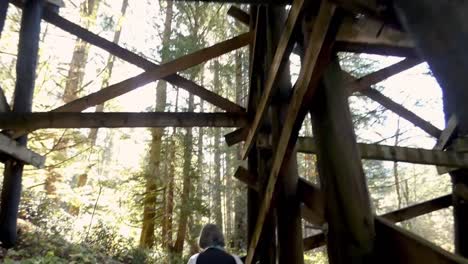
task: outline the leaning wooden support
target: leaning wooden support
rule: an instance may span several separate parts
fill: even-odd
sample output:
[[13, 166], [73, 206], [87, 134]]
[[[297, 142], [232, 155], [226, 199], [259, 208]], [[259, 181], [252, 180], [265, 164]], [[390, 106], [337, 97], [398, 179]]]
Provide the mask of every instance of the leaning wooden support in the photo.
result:
[[256, 225], [255, 232], [251, 241], [250, 241], [246, 263], [251, 264], [261, 233], [264, 221], [270, 209], [272, 199], [278, 177], [280, 170], [283, 166], [284, 162], [287, 158], [290, 145], [290, 139], [297, 136], [292, 134], [298, 121], [296, 120], [302, 107], [302, 103], [304, 99], [309, 87], [318, 57], [321, 51], [323, 42], [324, 42], [335, 11], [335, 5], [323, 1], [311, 35], [309, 39], [308, 45], [304, 59], [305, 64], [301, 67], [301, 72], [299, 77], [286, 114], [286, 121], [283, 125], [280, 135], [277, 149], [273, 157], [273, 162], [270, 175], [269, 175], [266, 189], [266, 193], [260, 209]]
[[[24, 4], [21, 21], [21, 26], [19, 36], [18, 56], [16, 66], [16, 74], [17, 78], [13, 102], [13, 112], [20, 113], [30, 112], [32, 109], [32, 102], [34, 91], [40, 31], [40, 26], [44, 3], [44, 0], [27, 0]], [[11, 247], [16, 243], [17, 235], [17, 218], [21, 194], [23, 167], [23, 163], [12, 159], [6, 162], [3, 183], [0, 206], [0, 239], [2, 246], [7, 248]], [[18, 139], [18, 143], [22, 146], [26, 146], [27, 142], [27, 136], [23, 136]]]
[[288, 16], [285, 26], [278, 44], [276, 50], [267, 78], [262, 96], [256, 110], [255, 116], [248, 133], [244, 148], [243, 159], [246, 159], [253, 145], [262, 123], [265, 119], [269, 104], [277, 86], [280, 74], [291, 54], [294, 43], [292, 36], [297, 24], [299, 16], [304, 4], [304, 0], [295, 0]]
[[203, 49], [161, 65], [161, 66], [143, 73], [131, 78], [110, 86], [99, 91], [73, 101], [52, 111], [61, 112], [79, 112], [96, 105], [101, 104], [111, 99], [129, 92], [144, 85], [157, 80], [174, 74], [200, 64], [204, 62], [227, 53], [234, 50], [250, 44], [253, 34], [251, 33], [244, 33], [244, 34]]
[[328, 67], [323, 79], [323, 87], [320, 91], [311, 114], [313, 132], [317, 140], [317, 162], [321, 185], [327, 204], [325, 208], [329, 229], [327, 237], [328, 255], [331, 263], [368, 263], [373, 252], [375, 236], [369, 194], [356, 140], [347, 99], [348, 95], [344, 81], [341, 77], [341, 70], [336, 60]]
[[[146, 59], [141, 56], [99, 36], [77, 25], [49, 10], [44, 10], [43, 19], [48, 22], [69, 33], [74, 35], [95, 46], [100, 48], [121, 59], [146, 70], [151, 70], [160, 66]], [[240, 111], [241, 112], [245, 110], [240, 106], [225, 98], [179, 75], [175, 74], [162, 78], [170, 83], [198, 96], [204, 100], [223, 110], [234, 112]], [[10, 0], [11, 3], [21, 8], [23, 5], [21, 0]]]
[[10, 106], [9, 105], [3, 90], [0, 86], [0, 113], [6, 112], [10, 112], [11, 110]]
[[44, 113], [6, 113], [0, 114], [0, 128], [16, 130], [29, 131], [46, 128], [95, 128], [106, 127], [110, 128], [125, 127], [238, 127], [246, 125], [247, 121], [245, 113], [193, 113], [189, 112], [181, 113], [160, 112], [140, 113], [108, 113], [104, 112], [90, 113], [56, 112], [46, 112]]
[[43, 168], [45, 161], [45, 157], [38, 154], [21, 145], [16, 141], [11, 139], [3, 134], [0, 134], [0, 153], [3, 153], [18, 160], [18, 161], [35, 166], [37, 168]]
[[[468, 154], [451, 151], [447, 151], [427, 149], [403, 147], [399, 147], [377, 144], [358, 143], [359, 152], [362, 159], [380, 160], [404, 162], [419, 164], [445, 166], [464, 168], [468, 168]], [[317, 148], [316, 141], [310, 137], [300, 137], [297, 142], [298, 150], [299, 152], [313, 154], [317, 153]]]

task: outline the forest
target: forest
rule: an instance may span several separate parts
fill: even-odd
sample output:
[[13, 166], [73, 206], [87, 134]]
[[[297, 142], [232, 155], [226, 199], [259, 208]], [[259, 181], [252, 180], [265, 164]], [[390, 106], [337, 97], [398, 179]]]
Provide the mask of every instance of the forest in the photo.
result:
[[[30, 133], [28, 147], [47, 158], [44, 167], [40, 169], [27, 165], [24, 170], [19, 219], [19, 242], [13, 249], [0, 249], [0, 260], [4, 263], [186, 263], [190, 256], [199, 251], [197, 239], [203, 224], [214, 223], [224, 231], [228, 250], [242, 256], [247, 254], [247, 185], [234, 177], [237, 167], [248, 165], [242, 159], [242, 144], [227, 146], [224, 136], [234, 128], [168, 128], [41, 129]], [[154, 63], [161, 64], [248, 32], [250, 28], [226, 14], [232, 5], [200, 2], [105, 0], [65, 0], [60, 15], [102, 37], [136, 53]], [[42, 21], [33, 112], [46, 112], [144, 71], [50, 24]], [[439, 175], [435, 166], [386, 161], [363, 160], [373, 209], [378, 215], [450, 193], [452, 184], [448, 174]], [[437, 142], [430, 135], [371, 99], [363, 93], [355, 93], [348, 98], [358, 143], [376, 143], [386, 145], [432, 149]], [[421, 63], [373, 86], [376, 90], [420, 116], [439, 129], [444, 127], [441, 90], [426, 63]], [[223, 110], [161, 79], [96, 107], [89, 108], [84, 112], [219, 112]], [[249, 74], [249, 48], [243, 47], [178, 74], [247, 109]], [[0, 87], [10, 105], [15, 87], [19, 29], [22, 11], [10, 3], [6, 22], [0, 40]], [[453, 253], [453, 222], [452, 209], [448, 208], [399, 223], [401, 227], [416, 233]], [[342, 52], [338, 54], [342, 68], [357, 78], [399, 62], [403, 58]], [[315, 154], [299, 152], [297, 159], [300, 176], [313, 183], [318, 183]], [[305, 263], [328, 263], [326, 249], [322, 247], [306, 252]], [[301, 62], [298, 55], [291, 54], [290, 68], [293, 83], [298, 76]], [[306, 117], [299, 136], [312, 137], [311, 117]], [[304, 238], [323, 229], [303, 220]], [[238, 5], [240, 9], [248, 11], [248, 6]]]

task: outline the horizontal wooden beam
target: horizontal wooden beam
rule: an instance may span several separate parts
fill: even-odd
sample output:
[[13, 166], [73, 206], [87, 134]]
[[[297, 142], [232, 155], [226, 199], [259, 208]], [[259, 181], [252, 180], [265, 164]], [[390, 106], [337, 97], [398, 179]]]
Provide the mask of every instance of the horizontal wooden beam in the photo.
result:
[[390, 264], [397, 263], [423, 263], [428, 264], [461, 263], [468, 263], [468, 260], [451, 253], [416, 235], [396, 225], [382, 217], [376, 217], [375, 223], [376, 233], [376, 247], [377, 255], [379, 256], [378, 263]]
[[210, 47], [199, 50], [191, 54], [183, 56], [172, 61], [164, 64], [159, 67], [154, 68], [136, 76], [102, 89], [96, 92], [71, 102], [52, 111], [61, 112], [79, 112], [93, 106], [101, 104], [109, 100], [124, 94], [149, 83], [195, 66], [239, 48], [247, 45], [251, 43], [254, 34], [249, 32], [214, 45]]
[[303, 243], [304, 247], [304, 251], [307, 251], [312, 250], [319, 247], [327, 245], [326, 244], [325, 235], [322, 233], [318, 233], [320, 234], [313, 235], [306, 238], [304, 238]]
[[408, 47], [397, 46], [385, 44], [368, 43], [345, 41], [337, 41], [334, 45], [335, 51], [340, 52], [363, 53], [379, 55], [387, 56], [410, 57], [419, 57], [414, 48]]
[[16, 141], [0, 133], [0, 152], [14, 158], [19, 161], [24, 163], [29, 164], [37, 168], [43, 168], [45, 161], [45, 157], [40, 155], [21, 145]]
[[109, 128], [128, 127], [240, 127], [246, 125], [247, 121], [245, 114], [241, 113], [196, 113], [188, 112], [184, 113], [154, 112], [148, 113], [144, 112], [140, 113], [82, 113], [60, 112], [47, 112], [43, 113], [0, 113], [0, 128], [7, 129], [29, 131], [46, 128], [98, 128], [105, 127]]
[[381, 215], [383, 217], [389, 221], [394, 222], [401, 222], [407, 220], [436, 211], [442, 209], [446, 208], [452, 205], [452, 195], [446, 195], [427, 201], [423, 202], [413, 205]]
[[[160, 66], [155, 63], [150, 61], [135, 53], [123, 48], [116, 44], [91, 32], [84, 28], [68, 20], [49, 10], [45, 9], [43, 13], [43, 19], [48, 22], [65, 31], [76, 36], [93, 45], [100, 48], [121, 59], [146, 70], [151, 70]], [[179, 75], [175, 74], [162, 78], [166, 81], [185, 90], [222, 109], [231, 112], [243, 112], [245, 109], [229, 100]], [[11, 3], [21, 8], [23, 4], [21, 0], [10, 0]]]
[[[434, 165], [464, 168], [468, 168], [468, 154], [460, 153], [452, 151], [446, 151], [404, 147], [399, 147], [376, 144], [359, 143], [358, 146], [361, 156], [361, 158], [366, 159], [378, 160], [395, 161], [412, 163], [430, 165]], [[314, 139], [310, 137], [301, 137], [298, 139], [297, 146], [298, 152], [313, 154], [317, 151]]]

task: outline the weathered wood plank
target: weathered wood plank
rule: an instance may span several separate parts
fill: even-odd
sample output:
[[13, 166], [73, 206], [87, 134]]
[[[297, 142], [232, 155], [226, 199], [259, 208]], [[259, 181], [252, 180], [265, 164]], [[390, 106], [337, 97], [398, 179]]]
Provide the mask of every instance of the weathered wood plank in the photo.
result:
[[11, 139], [3, 134], [0, 134], [0, 152], [8, 155], [20, 161], [33, 166], [37, 168], [43, 168], [45, 161], [45, 157], [38, 154], [21, 145], [16, 141]]
[[[151, 70], [161, 66], [150, 61], [135, 53], [128, 50], [89, 31], [84, 28], [77, 25], [49, 10], [44, 10], [43, 19], [48, 22], [67, 32], [76, 36], [91, 44], [100, 48], [121, 59], [146, 70]], [[170, 83], [198, 96], [204, 100], [224, 110], [232, 112], [240, 112], [245, 111], [245, 109], [229, 100], [179, 75], [175, 74], [162, 78]], [[10, 0], [10, 2], [21, 8], [23, 4], [20, 0]]]
[[[13, 101], [13, 112], [20, 113], [31, 112], [35, 83], [41, 23], [41, 19], [44, 7], [44, 0], [26, 0], [24, 4], [21, 21], [21, 26], [19, 34], [18, 55], [16, 65], [16, 74], [17, 78]], [[13, 159], [6, 161], [5, 165], [0, 206], [0, 240], [3, 248], [9, 248], [15, 245], [17, 238], [17, 221], [19, 206], [21, 195], [21, 186], [24, 164]], [[22, 136], [17, 140], [20, 146], [27, 146], [27, 136]]]
[[96, 92], [71, 102], [54, 110], [56, 112], [77, 112], [85, 110], [85, 109], [105, 102], [106, 101], [129, 92], [144, 85], [162, 78], [169, 76], [197, 65], [206, 61], [222, 55], [251, 43], [253, 34], [249, 32], [212, 46], [181, 57], [158, 67], [118, 83], [102, 89]]
[[401, 61], [390, 66], [377, 71], [363, 77], [355, 80], [350, 83], [349, 87], [349, 91], [352, 93], [361, 91], [367, 89], [372, 85], [374, 85], [390, 77], [413, 67], [423, 62], [417, 58], [408, 58]]
[[436, 211], [442, 209], [446, 208], [452, 205], [452, 195], [446, 195], [434, 199], [416, 204], [397, 210], [382, 215], [380, 216], [391, 222], [399, 222], [407, 220]]
[[298, 115], [305, 95], [308, 91], [309, 86], [316, 63], [335, 11], [335, 6], [327, 2], [323, 2], [320, 8], [313, 31], [309, 39], [308, 46], [304, 60], [305, 64], [303, 65], [292, 97], [288, 108], [284, 124], [279, 138], [278, 147], [274, 155], [271, 171], [268, 179], [265, 196], [260, 209], [254, 234], [250, 243], [247, 256], [246, 263], [251, 264], [253, 256], [257, 246], [265, 219], [270, 209], [274, 191], [280, 170], [287, 155], [288, 147], [296, 121]]
[[97, 113], [50, 112], [40, 113], [4, 113], [0, 114], [0, 128], [28, 131], [45, 128], [95, 128], [106, 127], [110, 128], [125, 127], [238, 127], [246, 125], [247, 119], [244, 113], [180, 113], [161, 112], [137, 113], [107, 113], [103, 112]]
[[250, 188], [258, 192], [260, 189], [258, 178], [254, 175], [249, 172], [248, 170], [243, 167], [239, 166], [234, 175], [234, 177], [244, 183]]
[[403, 118], [433, 137], [437, 138], [440, 136], [441, 130], [427, 121], [423, 119], [411, 111], [387, 97], [378, 91], [369, 87], [368, 89], [364, 89], [359, 92], [366, 96]]
[[279, 74], [288, 60], [294, 44], [294, 40], [292, 36], [298, 22], [298, 18], [304, 4], [304, 0], [295, 0], [292, 6], [276, 50], [267, 78], [261, 99], [256, 109], [256, 113], [252, 123], [249, 129], [249, 133], [245, 142], [243, 155], [243, 159], [246, 159], [253, 145], [262, 123], [266, 116], [269, 104], [277, 86]]
[[250, 22], [250, 15], [241, 9], [235, 6], [231, 6], [228, 11], [227, 14], [243, 24], [247, 26], [249, 26]]
[[396, 225], [382, 217], [376, 217], [375, 224], [377, 236], [377, 241], [376, 246], [379, 258], [378, 263], [416, 263], [434, 264], [451, 263], [468, 263], [468, 260], [444, 250], [430, 242]]
[[249, 129], [245, 127], [244, 128], [240, 128], [233, 131], [225, 135], [224, 136], [226, 143], [228, 146], [232, 146], [242, 141], [247, 137]]
[[337, 41], [334, 45], [335, 51], [342, 52], [363, 53], [379, 55], [387, 56], [410, 57], [419, 57], [414, 48], [408, 47], [397, 46], [385, 44], [365, 43], [360, 42], [342, 41]]
[[[358, 143], [358, 146], [361, 158], [366, 159], [380, 160], [404, 162], [429, 165], [449, 166], [467, 168], [468, 164], [468, 154], [451, 151], [446, 151], [426, 149], [417, 148], [401, 147], [390, 146], [386, 145], [374, 144]], [[298, 150], [299, 152], [313, 154], [317, 153], [317, 148], [315, 140], [309, 137], [300, 137], [297, 142]]]
[[365, 175], [362, 167], [348, 103], [348, 91], [344, 82], [338, 62], [334, 61], [328, 68], [323, 78], [323, 85], [314, 103], [314, 107], [311, 115], [313, 132], [317, 140], [317, 162], [321, 186], [327, 203], [325, 208], [328, 224], [327, 246], [330, 263], [366, 263], [372, 254], [375, 234], [373, 223], [373, 217]]

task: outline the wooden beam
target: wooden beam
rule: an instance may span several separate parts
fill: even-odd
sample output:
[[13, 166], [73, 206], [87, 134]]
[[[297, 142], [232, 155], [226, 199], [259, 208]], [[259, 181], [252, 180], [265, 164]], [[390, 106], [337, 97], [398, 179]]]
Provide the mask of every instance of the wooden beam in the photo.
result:
[[[146, 59], [141, 56], [99, 36], [77, 25], [49, 10], [44, 10], [43, 19], [48, 22], [69, 33], [74, 35], [95, 46], [100, 48], [121, 59], [146, 70], [151, 70], [160, 66]], [[185, 90], [198, 96], [204, 100], [224, 110], [232, 112], [240, 112], [245, 111], [245, 109], [225, 98], [179, 75], [175, 74], [162, 78], [166, 81]], [[21, 0], [10, 0], [10, 2], [19, 7], [22, 8], [23, 5]]]
[[256, 109], [256, 113], [252, 123], [244, 146], [243, 159], [246, 159], [251, 149], [255, 142], [257, 135], [266, 116], [269, 105], [273, 94], [274, 94], [280, 73], [289, 59], [294, 44], [294, 40], [292, 36], [298, 22], [299, 15], [302, 10], [305, 0], [295, 0], [292, 6], [283, 31], [279, 40], [276, 50], [267, 78], [261, 99]]
[[[375, 144], [358, 143], [358, 147], [362, 159], [380, 160], [404, 162], [429, 165], [448, 166], [462, 168], [468, 168], [468, 154], [451, 151], [446, 151], [427, 149], [403, 147], [398, 147], [385, 145]], [[298, 152], [313, 154], [317, 154], [317, 148], [315, 140], [309, 137], [300, 137], [297, 142]]]
[[377, 71], [363, 77], [355, 80], [349, 85], [349, 89], [351, 93], [358, 92], [367, 89], [372, 85], [374, 85], [392, 76], [402, 72], [411, 68], [423, 62], [417, 58], [408, 58], [401, 61], [390, 66]]
[[137, 88], [149, 83], [187, 69], [209, 60], [217, 57], [244, 46], [250, 44], [252, 40], [253, 34], [249, 32], [233, 38], [195, 52], [193, 53], [179, 58], [131, 78], [102, 89], [96, 92], [71, 102], [54, 110], [56, 112], [80, 112], [90, 107], [104, 103], [106, 101], [129, 92]]
[[224, 136], [226, 142], [228, 146], [232, 146], [242, 141], [247, 137], [248, 133], [248, 128], [244, 127], [234, 130], [234, 131], [229, 133]]
[[[314, 214], [314, 218], [316, 223], [324, 223], [325, 221], [324, 208], [325, 202], [323, 194], [318, 187], [301, 177], [300, 177], [298, 181], [297, 191], [299, 199], [305, 204], [310, 211], [310, 213]], [[259, 189], [259, 182], [257, 177], [247, 170], [241, 166], [236, 170], [234, 177], [236, 178], [245, 184], [250, 188], [256, 191], [260, 190]]]
[[241, 9], [235, 6], [231, 6], [228, 11], [227, 14], [232, 17], [234, 18], [241, 23], [247, 26], [249, 26], [250, 22], [250, 15]]
[[36, 113], [6, 113], [0, 114], [0, 128], [29, 131], [46, 128], [95, 128], [106, 127], [110, 128], [127, 127], [238, 127], [246, 125], [247, 121], [246, 117], [244, 113], [191, 113], [187, 112], [183, 113], [155, 112], [145, 113], [147, 112], [137, 113], [107, 113], [103, 112], [91, 113], [55, 112]]
[[[247, 256], [246, 263], [251, 264], [261, 233], [264, 221], [270, 209], [272, 199], [278, 177], [289, 148], [288, 148], [297, 119], [305, 95], [308, 91], [309, 86], [316, 63], [333, 17], [335, 10], [335, 6], [325, 1], [321, 5], [313, 30], [310, 36], [304, 59], [305, 64], [301, 67], [301, 72], [299, 77], [286, 114], [285, 122], [279, 137], [278, 147], [274, 154], [271, 172], [268, 179], [265, 196], [260, 209], [254, 234], [250, 243]], [[269, 97], [266, 89], [264, 96]], [[257, 114], [263, 115], [261, 112]], [[269, 100], [266, 97], [265, 101]]]
[[360, 42], [342, 41], [337, 41], [334, 45], [335, 51], [340, 52], [364, 53], [387, 56], [409, 57], [413, 58], [418, 56], [414, 48], [408, 47], [396, 46], [385, 44], [364, 43]]
[[376, 248], [378, 252], [378, 262], [386, 264], [401, 263], [419, 263], [432, 264], [455, 263], [468, 263], [468, 260], [451, 253], [416, 235], [396, 225], [382, 217], [376, 217], [375, 224], [377, 236]]
[[[31, 112], [35, 85], [37, 61], [41, 28], [41, 19], [44, 8], [44, 0], [25, 0], [21, 20], [21, 25], [19, 35], [18, 53], [16, 65], [16, 83], [13, 101], [13, 107], [12, 111], [16, 113], [24, 113]], [[6, 161], [5, 165], [0, 205], [0, 241], [3, 248], [10, 248], [16, 243], [17, 237], [17, 222], [21, 193], [23, 170], [24, 164], [13, 159]], [[27, 136], [22, 136], [17, 140], [20, 146], [27, 146]]]
[[389, 110], [393, 112], [411, 123], [433, 137], [438, 138], [442, 131], [438, 128], [401, 105], [395, 102], [378, 91], [369, 87], [368, 89], [364, 89], [360, 91], [360, 93], [380, 104]]
[[[452, 199], [451, 195], [447, 195], [440, 197], [413, 205], [384, 214], [380, 216], [390, 222], [395, 223], [407, 220], [423, 215], [442, 209], [446, 208], [452, 205]], [[305, 245], [307, 240], [308, 245], [311, 245], [304, 249], [306, 250], [311, 250], [318, 247], [323, 246], [325, 242], [325, 236], [322, 234], [320, 234], [304, 239]], [[315, 243], [311, 243], [312, 240]]]
[[380, 216], [387, 220], [395, 223], [400, 222], [414, 218], [423, 215], [442, 209], [446, 208], [452, 205], [452, 195], [445, 195], [440, 197], [413, 205], [394, 211], [382, 215]]
[[45, 157], [38, 154], [21, 145], [16, 141], [11, 139], [3, 134], [0, 134], [0, 153], [3, 153], [20, 161], [33, 166], [37, 168], [43, 168], [45, 161]]
[[303, 240], [304, 246], [304, 251], [307, 251], [312, 250], [319, 247], [327, 245], [326, 244], [325, 235], [322, 233], [321, 233], [311, 236], [308, 237]]

